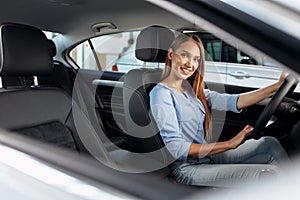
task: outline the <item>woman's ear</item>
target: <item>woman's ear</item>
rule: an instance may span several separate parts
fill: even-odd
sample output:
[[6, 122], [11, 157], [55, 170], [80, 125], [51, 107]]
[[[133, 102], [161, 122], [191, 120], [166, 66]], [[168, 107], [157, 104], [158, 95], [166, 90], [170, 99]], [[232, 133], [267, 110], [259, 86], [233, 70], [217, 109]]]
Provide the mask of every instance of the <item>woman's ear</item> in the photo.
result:
[[173, 52], [171, 48], [169, 48], [168, 51], [167, 56], [169, 60], [172, 60], [173, 54]]

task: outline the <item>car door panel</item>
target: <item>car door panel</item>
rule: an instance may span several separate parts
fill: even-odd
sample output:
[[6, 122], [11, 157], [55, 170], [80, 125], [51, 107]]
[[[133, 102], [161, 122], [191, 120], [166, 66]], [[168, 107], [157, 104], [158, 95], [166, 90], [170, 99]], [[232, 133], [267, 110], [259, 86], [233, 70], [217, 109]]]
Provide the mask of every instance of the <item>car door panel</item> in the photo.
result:
[[[213, 130], [215, 133], [217, 138], [213, 139], [221, 141], [227, 140], [231, 138], [244, 128], [244, 126], [248, 124], [253, 126], [260, 114], [263, 110], [267, 102], [262, 103], [256, 104], [244, 109], [243, 109], [241, 113], [235, 113], [228, 111], [229, 112], [217, 111], [212, 111], [213, 115], [212, 114]], [[221, 93], [238, 94], [246, 92], [253, 90], [253, 88], [243, 87], [240, 86], [224, 85], [220, 83], [211, 82], [207, 84], [210, 89]]]
[[[225, 114], [220, 111], [213, 111], [213, 129], [217, 134], [217, 140], [222, 141], [228, 140], [234, 136], [240, 131], [244, 128], [244, 126], [248, 124], [254, 126], [258, 118], [267, 104], [268, 104], [270, 98], [256, 104], [243, 109], [241, 113], [226, 112]], [[233, 94], [238, 94], [254, 90], [253, 88], [238, 86], [228, 85], [224, 85], [216, 83], [207, 83], [211, 90], [216, 90], [214, 91], [222, 92], [226, 91], [226, 93]], [[291, 93], [287, 96], [297, 101], [300, 99], [300, 93], [296, 92]], [[223, 119], [225, 116], [225, 120]], [[219, 89], [222, 88], [222, 90]]]
[[[90, 98], [95, 98], [94, 100], [92, 99], [88, 100], [93, 103], [87, 106], [94, 106], [94, 112], [98, 121], [98, 122], [106, 135], [110, 140], [112, 142], [121, 148], [126, 149], [127, 143], [127, 137], [123, 130], [125, 130], [124, 126], [125, 122], [124, 121], [123, 96], [123, 73], [112, 72], [81, 69], [78, 71], [76, 79], [80, 80], [81, 82], [74, 85], [81, 85], [85, 84], [88, 86], [83, 90], [90, 90]], [[83, 96], [87, 97], [86, 96], [87, 91], [83, 91]]]

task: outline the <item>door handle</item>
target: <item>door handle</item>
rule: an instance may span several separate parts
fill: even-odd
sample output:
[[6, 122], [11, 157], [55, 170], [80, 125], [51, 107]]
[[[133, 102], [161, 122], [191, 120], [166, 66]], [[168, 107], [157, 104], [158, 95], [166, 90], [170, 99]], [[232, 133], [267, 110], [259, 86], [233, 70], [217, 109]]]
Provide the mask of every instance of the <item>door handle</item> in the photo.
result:
[[233, 72], [229, 72], [229, 75], [233, 76], [237, 78], [248, 78], [249, 76], [250, 75], [246, 72], [242, 71], [237, 71]]

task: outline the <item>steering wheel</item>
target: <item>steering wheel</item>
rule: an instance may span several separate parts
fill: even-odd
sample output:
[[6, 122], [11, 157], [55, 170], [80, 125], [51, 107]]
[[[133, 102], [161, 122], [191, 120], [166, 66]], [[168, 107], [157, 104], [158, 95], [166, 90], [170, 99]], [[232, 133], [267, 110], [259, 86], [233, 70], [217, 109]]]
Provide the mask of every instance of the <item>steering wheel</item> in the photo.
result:
[[258, 119], [255, 125], [252, 133], [250, 136], [255, 139], [258, 139], [263, 136], [263, 130], [281, 102], [285, 96], [286, 96], [289, 91], [293, 91], [297, 85], [298, 81], [299, 80], [295, 77], [291, 75], [290, 75], [286, 77], [284, 81], [275, 93], [270, 101], [263, 111], [262, 113]]

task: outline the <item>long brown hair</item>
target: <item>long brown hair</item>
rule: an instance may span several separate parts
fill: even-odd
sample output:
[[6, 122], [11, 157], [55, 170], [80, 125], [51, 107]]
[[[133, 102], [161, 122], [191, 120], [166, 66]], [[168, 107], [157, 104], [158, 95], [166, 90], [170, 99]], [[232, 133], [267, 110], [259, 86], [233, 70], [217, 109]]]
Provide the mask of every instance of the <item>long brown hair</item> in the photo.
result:
[[[205, 51], [202, 42], [198, 36], [190, 34], [181, 34], [171, 43], [170, 48], [174, 52], [179, 48], [181, 44], [190, 40], [195, 42], [195, 43], [198, 47], [200, 51], [200, 60], [199, 65], [197, 69], [192, 76], [191, 76], [187, 79], [194, 91], [197, 98], [200, 100], [204, 107], [206, 113], [205, 120], [205, 125], [204, 127], [207, 139], [211, 138], [211, 130], [210, 126], [211, 120], [211, 114], [207, 104], [206, 97], [204, 91], [205, 86], [204, 79], [204, 71], [205, 55]], [[162, 80], [168, 76], [170, 76], [169, 75], [171, 71], [171, 60], [167, 56], [165, 64], [165, 67], [162, 74]]]

